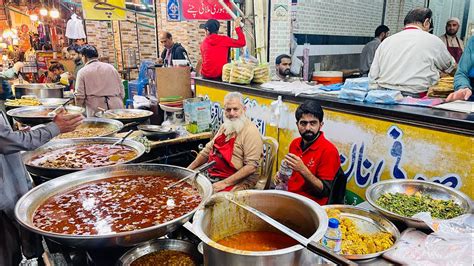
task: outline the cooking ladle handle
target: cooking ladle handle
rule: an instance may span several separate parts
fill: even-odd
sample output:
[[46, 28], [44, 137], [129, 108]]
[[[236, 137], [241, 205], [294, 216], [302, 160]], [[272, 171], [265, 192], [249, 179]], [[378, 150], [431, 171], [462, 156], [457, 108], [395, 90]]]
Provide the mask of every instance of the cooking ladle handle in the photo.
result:
[[131, 123], [124, 124], [121, 130], [123, 130], [123, 129], [139, 125], [141, 123], [137, 122], [129, 122]]
[[357, 265], [357, 263], [347, 259], [344, 257], [335, 253], [329, 251], [324, 247], [314, 241], [312, 241], [307, 244], [307, 249], [314, 253], [323, 257], [337, 264], [338, 265]]

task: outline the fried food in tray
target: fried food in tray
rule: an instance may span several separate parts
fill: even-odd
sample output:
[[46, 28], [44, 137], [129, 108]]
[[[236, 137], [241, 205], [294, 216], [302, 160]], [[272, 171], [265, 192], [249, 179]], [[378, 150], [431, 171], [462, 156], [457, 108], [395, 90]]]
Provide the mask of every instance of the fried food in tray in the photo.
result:
[[6, 106], [18, 107], [21, 106], [37, 106], [42, 105], [40, 101], [38, 99], [34, 98], [23, 98], [21, 99], [7, 99], [5, 103]]
[[383, 251], [391, 247], [394, 243], [395, 239], [391, 233], [383, 231], [372, 233], [367, 233], [357, 227], [355, 221], [348, 217], [343, 217], [340, 210], [336, 209], [326, 209], [329, 218], [337, 218], [340, 222], [340, 227], [342, 235], [341, 254], [346, 255], [362, 255], [375, 253]]

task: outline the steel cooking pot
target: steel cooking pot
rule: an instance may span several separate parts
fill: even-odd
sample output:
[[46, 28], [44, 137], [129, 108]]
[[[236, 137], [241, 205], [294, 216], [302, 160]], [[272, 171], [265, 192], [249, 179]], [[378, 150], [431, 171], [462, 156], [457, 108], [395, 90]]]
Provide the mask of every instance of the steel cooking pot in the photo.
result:
[[84, 248], [88, 249], [123, 246], [131, 246], [163, 236], [175, 230], [190, 219], [195, 211], [212, 195], [212, 186], [208, 179], [200, 173], [195, 180], [188, 180], [189, 183], [196, 187], [202, 199], [200, 205], [192, 211], [173, 220], [141, 229], [125, 232], [96, 235], [75, 235], [55, 233], [43, 230], [36, 227], [33, 222], [33, 216], [36, 209], [45, 201], [53, 196], [79, 186], [83, 184], [113, 177], [125, 176], [150, 175], [159, 177], [164, 176], [176, 178], [178, 180], [195, 172], [182, 167], [168, 165], [154, 164], [131, 164], [127, 165], [120, 165], [91, 169], [86, 170], [62, 176], [44, 183], [34, 188], [20, 198], [15, 207], [15, 216], [20, 225], [31, 231], [44, 236], [54, 241], [68, 246]]
[[[281, 250], [259, 252], [245, 251], [230, 248], [219, 244], [215, 241], [230, 235], [245, 231], [276, 231], [270, 225], [243, 209], [225, 200], [219, 200], [218, 197], [223, 197], [223, 193], [218, 193], [212, 197], [210, 201], [215, 203], [201, 208], [194, 214], [192, 230], [204, 243], [203, 248], [205, 265], [311, 265], [322, 263], [321, 257], [315, 255], [300, 245], [292, 246]], [[270, 190], [249, 190], [234, 193], [236, 200], [241, 201], [263, 212], [294, 230], [307, 238], [317, 242], [322, 238], [327, 229], [328, 219], [326, 212], [317, 203], [300, 195], [284, 191]]]
[[52, 83], [51, 84], [35, 83], [29, 84], [19, 84], [14, 86], [15, 96], [18, 100], [24, 95], [35, 95], [38, 99], [45, 98], [63, 98], [63, 93], [65, 86]]
[[[120, 138], [104, 137], [99, 137], [97, 138], [67, 139], [53, 140], [40, 147], [35, 150], [23, 153], [22, 157], [26, 167], [29, 172], [35, 175], [47, 178], [53, 178], [74, 172], [84, 170], [84, 168], [54, 168], [38, 166], [31, 163], [32, 159], [44, 155], [45, 153], [69, 147], [91, 144], [112, 144], [120, 140]], [[122, 163], [124, 164], [135, 161], [145, 153], [146, 147], [141, 143], [134, 140], [126, 139], [120, 144], [133, 149], [136, 151], [137, 155], [133, 158]]]
[[166, 250], [170, 250], [179, 251], [189, 255], [196, 264], [201, 265], [202, 263], [202, 256], [195, 245], [189, 242], [181, 240], [175, 239], [158, 239], [141, 244], [134, 248], [126, 252], [119, 260], [116, 265], [119, 266], [129, 266], [140, 258], [157, 251]]

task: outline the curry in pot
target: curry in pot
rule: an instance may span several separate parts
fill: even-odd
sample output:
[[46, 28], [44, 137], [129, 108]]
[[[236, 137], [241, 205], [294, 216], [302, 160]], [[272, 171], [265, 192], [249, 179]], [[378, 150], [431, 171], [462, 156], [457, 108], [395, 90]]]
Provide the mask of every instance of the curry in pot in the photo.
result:
[[68, 191], [60, 193], [51, 197], [41, 204], [33, 214], [33, 224], [42, 230], [61, 234], [82, 235], [97, 235], [126, 232], [146, 228], [173, 220], [194, 210], [202, 200], [198, 190], [186, 182], [171, 189], [164, 188], [176, 181], [175, 178], [163, 176], [119, 176], [87, 183]]
[[108, 166], [129, 161], [137, 157], [138, 153], [135, 149], [127, 146], [121, 145], [112, 146], [112, 144], [88, 144], [66, 147], [48, 151], [35, 157], [30, 160], [29, 164], [35, 166], [49, 168], [63, 168], [80, 169], [97, 167]]

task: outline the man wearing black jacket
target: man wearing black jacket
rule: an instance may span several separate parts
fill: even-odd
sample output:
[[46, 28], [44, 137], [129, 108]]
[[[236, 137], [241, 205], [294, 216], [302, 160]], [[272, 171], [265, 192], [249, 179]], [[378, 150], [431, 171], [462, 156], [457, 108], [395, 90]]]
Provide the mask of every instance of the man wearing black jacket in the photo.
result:
[[187, 57], [187, 53], [183, 46], [181, 44], [173, 42], [172, 35], [170, 32], [162, 32], [159, 37], [159, 41], [164, 47], [165, 48], [161, 54], [161, 58], [159, 59], [159, 63], [161, 63], [165, 66], [172, 66], [173, 64], [173, 60], [189, 60], [185, 57]]

